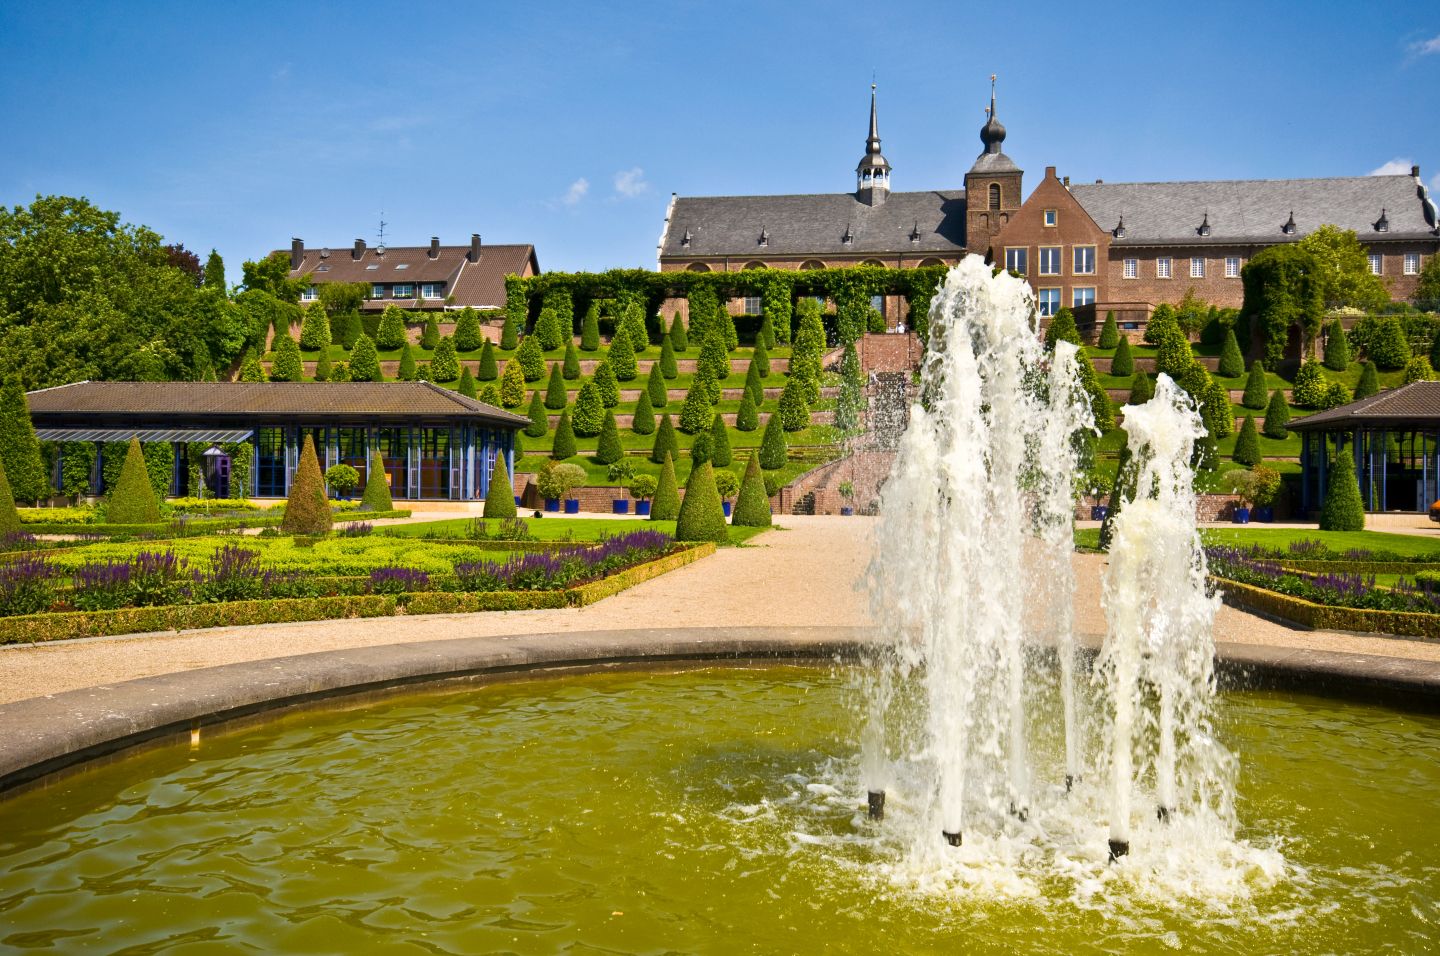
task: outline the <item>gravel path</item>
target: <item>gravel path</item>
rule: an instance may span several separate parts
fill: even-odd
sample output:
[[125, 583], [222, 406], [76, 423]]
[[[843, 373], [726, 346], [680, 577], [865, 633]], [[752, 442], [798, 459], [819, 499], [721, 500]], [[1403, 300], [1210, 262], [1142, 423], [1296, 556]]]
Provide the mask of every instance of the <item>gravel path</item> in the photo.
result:
[[[757, 536], [745, 547], [728, 549], [591, 606], [573, 609], [312, 622], [0, 647], [0, 701], [7, 702], [176, 671], [345, 648], [462, 637], [607, 629], [627, 630], [660, 627], [797, 626], [851, 626], [871, 623], [863, 582], [874, 521], [863, 518], [781, 516], [776, 530]], [[1225, 606], [1216, 620], [1216, 641], [1342, 651], [1440, 662], [1440, 644], [1383, 637], [1297, 630]], [[1075, 618], [1081, 633], [1100, 634], [1105, 630], [1098, 592], [1103, 555], [1076, 555], [1080, 589]]]

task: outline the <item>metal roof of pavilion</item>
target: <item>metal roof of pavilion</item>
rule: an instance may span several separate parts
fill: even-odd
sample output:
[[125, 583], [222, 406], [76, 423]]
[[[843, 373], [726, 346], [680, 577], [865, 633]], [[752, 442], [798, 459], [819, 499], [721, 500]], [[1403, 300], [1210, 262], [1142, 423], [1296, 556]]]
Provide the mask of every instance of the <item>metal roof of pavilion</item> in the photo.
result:
[[1384, 390], [1372, 396], [1292, 421], [1288, 426], [1291, 431], [1343, 431], [1358, 427], [1418, 425], [1440, 429], [1440, 381], [1420, 381], [1392, 389]]

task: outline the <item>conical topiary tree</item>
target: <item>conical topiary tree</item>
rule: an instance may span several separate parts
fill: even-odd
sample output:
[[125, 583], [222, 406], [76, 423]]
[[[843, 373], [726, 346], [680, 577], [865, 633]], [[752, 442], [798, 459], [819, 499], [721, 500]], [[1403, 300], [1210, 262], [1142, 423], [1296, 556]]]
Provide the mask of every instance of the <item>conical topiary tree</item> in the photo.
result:
[[629, 332], [621, 327], [612, 339], [607, 355], [607, 360], [618, 381], [633, 381], [638, 375], [638, 367], [634, 349]]
[[1238, 434], [1232, 455], [1233, 460], [1241, 464], [1252, 467], [1260, 463], [1261, 459], [1257, 430], [1252, 416], [1247, 415]]
[[48, 489], [48, 482], [37, 436], [34, 429], [25, 391], [18, 375], [13, 374], [6, 377], [0, 392], [0, 460], [4, 464], [12, 493], [19, 501], [36, 501], [45, 496]]
[[1046, 331], [1045, 340], [1046, 347], [1053, 350], [1057, 341], [1067, 341], [1078, 346], [1082, 344], [1072, 309], [1063, 306], [1053, 317]]
[[715, 412], [710, 430], [711, 438], [711, 459], [715, 466], [721, 468], [726, 468], [733, 462], [733, 456], [726, 425], [721, 413]]
[[21, 520], [4, 468], [3, 461], [0, 461], [0, 537], [21, 531]]
[[462, 369], [460, 379], [457, 388], [457, 392], [463, 396], [474, 399], [477, 395], [477, 389], [475, 381], [467, 364]]
[[1347, 370], [1352, 358], [1348, 340], [1341, 321], [1337, 318], [1330, 323], [1327, 330], [1323, 364], [1332, 371], [1342, 372]]
[[764, 398], [763, 383], [757, 366], [752, 360], [747, 371], [744, 387], [746, 392], [750, 396], [757, 407], [763, 403]]
[[776, 345], [776, 337], [771, 316], [767, 313], [763, 313], [761, 323], [756, 335], [755, 344], [757, 348], [763, 345], [767, 352]]
[[802, 379], [792, 375], [788, 379], [779, 401], [779, 415], [785, 431], [793, 432], [802, 430], [810, 425], [810, 413], [804, 397], [806, 385]]
[[1133, 357], [1128, 338], [1121, 337], [1111, 363], [1111, 375], [1119, 377], [1127, 377], [1133, 374], [1135, 370]]
[[582, 437], [593, 437], [599, 434], [603, 424], [605, 408], [593, 380], [583, 384], [577, 396], [571, 421], [575, 434]]
[[460, 368], [455, 343], [452, 337], [447, 336], [441, 338], [437, 344], [430, 366], [430, 380], [437, 382], [452, 382], [460, 377]]
[[679, 425], [680, 430], [693, 435], [706, 428], [710, 425], [713, 412], [711, 403], [708, 399], [708, 388], [703, 376], [696, 374], [680, 412]]
[[661, 347], [661, 354], [659, 362], [659, 367], [662, 377], [668, 380], [674, 380], [678, 375], [678, 366], [670, 337], [668, 334], [662, 338]]
[[513, 362], [507, 362], [507, 370], [510, 364], [519, 364], [526, 382], [538, 381], [545, 375], [545, 361], [538, 337], [532, 335], [525, 338], [516, 352]]
[[128, 447], [120, 473], [109, 499], [106, 521], [112, 524], [148, 524], [160, 522], [159, 504], [150, 478], [139, 439], [132, 437]]
[[535, 334], [542, 349], [547, 352], [561, 348], [566, 339], [558, 312], [552, 308], [543, 308], [536, 323]]
[[499, 389], [495, 383], [491, 382], [480, 387], [477, 397], [477, 401], [496, 407], [500, 407], [500, 393]]
[[301, 354], [295, 341], [287, 331], [277, 336], [274, 343], [275, 358], [272, 363], [269, 380], [280, 382], [298, 382], [303, 380]]
[[587, 352], [595, 352], [600, 350], [599, 312], [599, 303], [592, 300], [582, 320], [580, 349]]
[[459, 312], [453, 333], [453, 337], [456, 349], [462, 353], [468, 353], [480, 348], [484, 340], [477, 313], [473, 308], [467, 307]]
[[1238, 377], [1245, 372], [1244, 361], [1233, 328], [1226, 330], [1225, 336], [1217, 368], [1217, 374], [1221, 377], [1231, 378]]
[[754, 432], [759, 426], [758, 412], [752, 394], [748, 390], [743, 395], [736, 419], [736, 430], [743, 432]]
[[437, 316], [433, 312], [427, 314], [419, 341], [420, 347], [425, 350], [433, 351], [439, 345], [440, 335]]
[[1283, 390], [1276, 388], [1272, 394], [1266, 411], [1262, 431], [1265, 436], [1269, 438], [1282, 440], [1288, 437], [1289, 433], [1288, 429], [1289, 413]]
[[566, 407], [568, 403], [568, 395], [559, 363], [552, 363], [544, 400], [545, 408], [558, 411]]
[[604, 407], [614, 409], [619, 403], [619, 387], [612, 368], [607, 360], [602, 360], [597, 365], [592, 379], [600, 399]]
[[522, 332], [521, 321], [524, 317], [517, 317], [507, 309], [503, 323], [499, 345], [500, 349], [504, 351], [512, 351], [516, 349]]
[[650, 520], [675, 520], [678, 516], [680, 508], [679, 490], [672, 456], [667, 450], [661, 464], [661, 472], [652, 502]]
[[411, 345], [408, 341], [403, 344], [396, 377], [401, 381], [413, 381], [416, 377], [416, 363]]
[[1119, 329], [1114, 311], [1110, 310], [1106, 312], [1106, 317], [1097, 344], [1100, 349], [1116, 349], [1120, 341]]
[[763, 476], [759, 465], [757, 453], [752, 452], [748, 461], [735, 505], [732, 510], [731, 524], [735, 526], [758, 527], [769, 527], [772, 523], [772, 514]]
[[633, 415], [631, 428], [634, 433], [641, 435], [648, 435], [653, 433], [656, 426], [655, 417], [648, 393], [642, 390]]
[[718, 543], [728, 543], [729, 538], [722, 503], [716, 487], [713, 466], [707, 461], [693, 466], [686, 484], [685, 494], [680, 506], [675, 535], [676, 541], [714, 541]]
[[1246, 383], [1241, 403], [1244, 407], [1257, 410], [1266, 407], [1267, 397], [1267, 385], [1265, 368], [1260, 358], [1252, 362]]
[[672, 459], [679, 457], [679, 439], [669, 414], [664, 414], [661, 418], [652, 446], [650, 460], [655, 463], [661, 463], [665, 460], [667, 455]]
[[677, 352], [684, 352], [689, 349], [687, 328], [682, 321], [679, 311], [675, 311], [669, 332], [672, 348]]
[[1154, 383], [1148, 374], [1142, 371], [1135, 373], [1132, 382], [1130, 393], [1127, 404], [1134, 406], [1143, 404], [1153, 398], [1154, 392]]
[[378, 448], [371, 451], [365, 486], [362, 496], [361, 504], [364, 509], [376, 512], [387, 512], [393, 510], [393, 503], [383, 458]]
[[483, 343], [476, 376], [479, 381], [496, 381], [499, 377], [499, 371], [495, 357], [493, 344], [488, 339]]
[[1319, 519], [1319, 529], [1323, 531], [1364, 531], [1365, 512], [1350, 450], [1342, 449], [1336, 455], [1328, 475], [1328, 484]]
[[525, 378], [519, 362], [511, 358], [506, 363], [499, 390], [500, 405], [505, 408], [518, 408], [524, 401], [525, 389]]
[[484, 503], [483, 514], [484, 519], [502, 519], [515, 518], [517, 514], [512, 480], [507, 467], [505, 454], [499, 453], [496, 457]]
[[646, 389], [652, 408], [665, 408], [668, 404], [668, 390], [658, 364], [652, 364], [647, 377]]
[[331, 343], [330, 320], [323, 306], [317, 303], [305, 309], [303, 315], [299, 346], [306, 351], [318, 351], [328, 348]]
[[624, 456], [624, 452], [613, 411], [607, 410], [603, 422], [597, 444], [596, 460], [602, 464], [610, 465], [620, 461]]
[[778, 414], [771, 414], [767, 419], [759, 455], [760, 466], [764, 469], [773, 471], [784, 467], [788, 458], [788, 443], [783, 426]]
[[701, 462], [709, 462], [712, 456], [713, 442], [711, 432], [707, 429], [695, 435], [692, 441], [689, 451], [692, 467]]
[[238, 373], [238, 381], [246, 383], [259, 383], [267, 381], [263, 367], [253, 351], [246, 353]]
[[405, 320], [405, 312], [393, 305], [389, 305], [383, 310], [375, 339], [375, 344], [379, 349], [387, 351], [398, 350], [408, 342]]
[[557, 424], [551, 452], [551, 457], [558, 460], [563, 460], [573, 457], [577, 454], [576, 442], [569, 411], [568, 409], [563, 411]]
[[296, 469], [293, 477], [284, 515], [280, 528], [282, 533], [296, 535], [323, 535], [331, 530], [333, 520], [312, 436], [307, 432]]
[[1378, 374], [1374, 362], [1362, 362], [1362, 370], [1353, 395], [1354, 400], [1370, 397], [1378, 393], [1379, 389]]
[[527, 410], [527, 416], [531, 423], [524, 428], [524, 432], [528, 437], [539, 438], [544, 437], [548, 432], [549, 428], [547, 412], [540, 392], [537, 390], [532, 393], [532, 398]]
[[757, 377], [761, 380], [768, 378], [771, 371], [769, 355], [769, 348], [761, 337], [757, 337], [756, 344], [751, 357], [750, 366], [755, 370]]
[[731, 373], [731, 365], [722, 330], [712, 326], [703, 340], [697, 364], [697, 375], [708, 374], [717, 382], [723, 382]]
[[579, 357], [574, 342], [570, 341], [566, 345], [562, 371], [562, 375], [565, 380], [578, 380], [581, 375], [581, 369]]
[[1409, 384], [1419, 381], [1431, 381], [1436, 379], [1436, 373], [1425, 356], [1415, 356], [1407, 362], [1402, 378], [1402, 384]]
[[315, 381], [322, 382], [330, 380], [332, 376], [332, 368], [327, 346], [327, 349], [320, 351], [317, 358], [313, 377]]

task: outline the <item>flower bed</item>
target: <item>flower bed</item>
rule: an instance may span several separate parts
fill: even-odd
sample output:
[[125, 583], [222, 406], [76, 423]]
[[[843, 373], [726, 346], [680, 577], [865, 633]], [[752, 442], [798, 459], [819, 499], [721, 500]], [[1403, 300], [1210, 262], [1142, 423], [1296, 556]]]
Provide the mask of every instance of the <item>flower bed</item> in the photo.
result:
[[1257, 586], [1223, 579], [1215, 579], [1221, 588], [1224, 601], [1234, 606], [1279, 618], [1313, 629], [1370, 632], [1440, 640], [1440, 614], [1404, 612], [1326, 606]]
[[1210, 573], [1216, 577], [1285, 595], [1326, 607], [1427, 614], [1440, 614], [1440, 592], [1424, 581], [1413, 583], [1401, 580], [1392, 588], [1376, 586], [1375, 576], [1343, 571], [1304, 572], [1289, 568], [1272, 559], [1257, 556], [1257, 549], [1210, 546], [1205, 551]]

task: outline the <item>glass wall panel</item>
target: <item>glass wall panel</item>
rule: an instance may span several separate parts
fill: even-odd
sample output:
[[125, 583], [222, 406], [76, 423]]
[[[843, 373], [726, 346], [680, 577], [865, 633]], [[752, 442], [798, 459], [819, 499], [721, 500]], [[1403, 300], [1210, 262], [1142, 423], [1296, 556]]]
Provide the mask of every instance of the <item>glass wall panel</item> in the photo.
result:
[[257, 492], [259, 497], [282, 497], [286, 496], [285, 477], [285, 454], [283, 430], [278, 428], [260, 428], [256, 433], [255, 469], [257, 478]]
[[418, 430], [420, 445], [419, 465], [420, 469], [420, 497], [429, 499], [448, 498], [450, 493], [451, 475], [450, 471], [451, 433], [450, 428], [427, 428]]
[[357, 491], [363, 489], [368, 473], [366, 434], [364, 428], [338, 428], [331, 431], [336, 441], [338, 452], [338, 462], [354, 467], [359, 476]]
[[409, 429], [403, 428], [383, 428], [376, 430], [375, 434], [377, 446], [381, 453], [390, 487], [392, 498], [407, 498], [407, 483], [406, 479], [408, 467]]

